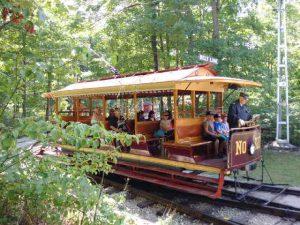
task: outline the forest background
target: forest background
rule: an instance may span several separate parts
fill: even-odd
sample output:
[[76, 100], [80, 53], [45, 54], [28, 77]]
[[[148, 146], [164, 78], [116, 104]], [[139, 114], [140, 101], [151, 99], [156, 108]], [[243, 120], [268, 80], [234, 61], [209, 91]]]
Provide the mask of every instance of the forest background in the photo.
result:
[[[111, 72], [109, 67], [114, 66], [122, 73], [163, 69], [201, 63], [198, 58], [199, 53], [219, 58], [219, 63], [215, 68], [221, 75], [259, 81], [264, 86], [260, 89], [246, 90], [251, 94], [250, 106], [253, 112], [261, 114], [265, 141], [274, 140], [276, 123], [276, 91], [277, 73], [276, 60], [277, 52], [276, 48], [277, 40], [276, 16], [277, 2], [273, 0], [214, 0], [210, 1], [188, 0], [132, 0], [95, 1], [71, 0], [61, 1], [57, 0], [13, 1], [0, 0], [2, 16], [0, 27], [0, 122], [6, 125], [13, 125], [17, 118], [36, 116], [43, 118], [48, 114], [53, 102], [41, 98], [42, 93], [58, 89], [78, 81], [98, 79]], [[299, 40], [300, 30], [300, 2], [292, 1], [287, 6], [287, 21], [290, 86], [291, 142], [296, 145], [300, 145], [300, 44]], [[17, 21], [10, 12], [4, 19], [3, 11], [4, 7], [24, 15]], [[228, 100], [227, 104], [237, 96], [237, 91]]]
[[[96, 183], [89, 175], [102, 173], [102, 177], [111, 171], [111, 166], [108, 162], [116, 162], [118, 151], [107, 151], [95, 154], [76, 154], [72, 157], [63, 157], [57, 158], [49, 156], [38, 157], [34, 154], [50, 145], [55, 148], [57, 141], [79, 147], [89, 147], [96, 148], [115, 139], [129, 145], [140, 137], [121, 133], [113, 133], [106, 130], [98, 124], [90, 126], [78, 123], [72, 123], [66, 127], [66, 123], [55, 119], [56, 123], [47, 122], [53, 111], [53, 102], [40, 97], [42, 93], [58, 89], [75, 82], [99, 79], [111, 72], [113, 66], [121, 73], [131, 73], [172, 68], [201, 63], [198, 58], [199, 54], [208, 55], [218, 59], [219, 63], [215, 68], [221, 75], [258, 81], [262, 83], [262, 88], [244, 90], [251, 94], [249, 104], [253, 112], [261, 114], [264, 141], [270, 141], [275, 139], [277, 67], [276, 63], [277, 49], [276, 9], [277, 5], [276, 0], [211, 0], [207, 1], [191, 0], [46, 0], [0, 0], [0, 195], [0, 224], [134, 224], [122, 207], [125, 198], [123, 194], [112, 197], [104, 193], [101, 183]], [[292, 1], [287, 7], [288, 46], [290, 85], [291, 143], [300, 146], [300, 2]], [[296, 168], [300, 163], [292, 153], [274, 158], [267, 155], [266, 159], [273, 163], [274, 172], [281, 183], [288, 177], [295, 183], [299, 181]], [[20, 142], [24, 136], [34, 139], [33, 146], [29, 148]], [[239, 95], [237, 90], [226, 102], [225, 107]]]

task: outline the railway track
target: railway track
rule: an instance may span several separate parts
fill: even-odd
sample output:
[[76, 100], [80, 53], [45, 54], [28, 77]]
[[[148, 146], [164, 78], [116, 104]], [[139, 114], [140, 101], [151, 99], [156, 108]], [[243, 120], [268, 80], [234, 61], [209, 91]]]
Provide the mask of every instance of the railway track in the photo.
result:
[[[292, 224], [297, 221], [300, 221], [300, 210], [294, 210], [287, 208], [278, 207], [261, 204], [261, 202], [250, 201], [241, 201], [226, 195], [222, 198], [213, 200], [208, 198], [180, 192], [167, 189], [156, 185], [151, 185], [147, 183], [132, 180], [130, 185], [127, 186], [127, 190], [131, 193], [145, 198], [149, 200], [175, 210], [180, 213], [185, 214], [191, 217], [208, 223], [219, 224], [247, 224], [247, 218], [224, 218], [215, 216], [206, 210], [197, 209], [194, 205], [205, 203], [210, 205], [210, 208], [221, 207], [226, 207], [233, 208], [253, 213], [253, 216], [258, 213], [266, 214], [276, 216], [277, 220], [288, 220]], [[118, 189], [123, 190], [125, 186], [125, 182], [117, 176], [113, 175], [110, 179], [105, 179], [105, 183]]]
[[[234, 182], [229, 180], [225, 180], [225, 185], [223, 191], [223, 197], [219, 199], [211, 199], [207, 197], [185, 193], [165, 188], [152, 184], [147, 183], [140, 181], [136, 181], [132, 180], [131, 182], [132, 186], [127, 187], [128, 191], [170, 208], [175, 209], [179, 212], [188, 215], [193, 218], [210, 223], [217, 224], [248, 224], [243, 222], [229, 219], [220, 218], [190, 206], [193, 203], [199, 203], [204, 202], [210, 204], [211, 207], [218, 206], [226, 206], [231, 208], [235, 208], [252, 212], [267, 214], [289, 220], [292, 224], [297, 221], [300, 221], [300, 207], [285, 204], [282, 202], [278, 202], [278, 198], [284, 195], [296, 196], [300, 202], [300, 190], [291, 188], [283, 185], [281, 186], [275, 186], [267, 184], [258, 185], [253, 183], [239, 183], [239, 187], [242, 191], [238, 195], [231, 189], [234, 189]], [[114, 187], [120, 190], [124, 190], [124, 177], [122, 177], [122, 183], [106, 179], [106, 184]], [[250, 194], [257, 192], [257, 191], [269, 193], [273, 193], [273, 197], [266, 199], [260, 198]], [[117, 175], [110, 175], [110, 177], [120, 177]], [[99, 181], [99, 177], [94, 177], [94, 179]]]
[[156, 203], [164, 206], [168, 209], [170, 209], [166, 211], [172, 211], [174, 210], [180, 213], [185, 214], [189, 216], [194, 219], [195, 219], [212, 224], [219, 225], [243, 225], [245, 224], [235, 221], [233, 221], [229, 219], [225, 219], [219, 218], [202, 211], [198, 209], [196, 209], [185, 204], [182, 204], [173, 200], [171, 200], [168, 198], [163, 197], [152, 192], [143, 190], [144, 189], [134, 187], [129, 185], [125, 185], [119, 182], [113, 181], [110, 179], [105, 179], [104, 181], [104, 185], [108, 185], [113, 187], [121, 191], [125, 189], [127, 191], [135, 195], [140, 196], [149, 200], [154, 203]]
[[[238, 187], [235, 191], [235, 185], [234, 181], [227, 180], [225, 184], [223, 191], [223, 196], [231, 199], [235, 199], [241, 202], [248, 204], [254, 204], [258, 205], [262, 207], [273, 209], [279, 213], [280, 215], [284, 214], [283, 212], [289, 213], [290, 215], [299, 220], [300, 220], [300, 214], [299, 216], [300, 208], [300, 189], [292, 188], [286, 185], [276, 186], [262, 183], [262, 184], [247, 183], [243, 182], [238, 183]], [[283, 199], [288, 198], [294, 198], [294, 205], [288, 203]], [[298, 204], [295, 203], [298, 202]]]

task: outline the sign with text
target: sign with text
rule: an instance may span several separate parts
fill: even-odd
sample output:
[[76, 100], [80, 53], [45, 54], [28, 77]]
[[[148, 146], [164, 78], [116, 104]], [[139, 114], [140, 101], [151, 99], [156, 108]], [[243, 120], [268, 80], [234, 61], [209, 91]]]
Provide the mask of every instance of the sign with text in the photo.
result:
[[230, 140], [230, 144], [229, 145], [230, 149], [228, 153], [228, 168], [242, 168], [248, 164], [253, 163], [251, 162], [259, 161], [261, 158], [261, 131], [259, 127], [256, 127], [252, 128], [244, 128], [246, 129], [250, 129], [245, 131], [240, 131], [232, 133]]
[[200, 60], [208, 62], [215, 64], [218, 64], [218, 59], [208, 56], [200, 54], [199, 55], [198, 57], [199, 59]]

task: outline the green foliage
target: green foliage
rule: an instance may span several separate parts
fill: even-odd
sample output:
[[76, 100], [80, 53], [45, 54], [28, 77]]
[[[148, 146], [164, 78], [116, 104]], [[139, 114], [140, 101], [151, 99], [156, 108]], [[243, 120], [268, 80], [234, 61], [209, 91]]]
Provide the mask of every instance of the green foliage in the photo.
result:
[[[85, 174], [97, 174], [101, 173], [106, 174], [112, 170], [111, 163], [116, 163], [118, 151], [111, 148], [104, 152], [96, 152], [98, 148], [109, 145], [115, 139], [128, 144], [137, 139], [138, 137], [132, 135], [118, 134], [107, 131], [101, 126], [97, 124], [90, 126], [79, 123], [73, 123], [67, 124], [56, 117], [55, 123], [33, 119], [35, 118], [28, 118], [20, 120], [15, 128], [11, 128], [1, 125], [0, 150], [0, 223], [12, 224], [16, 222], [30, 224], [44, 223], [51, 224], [60, 224], [64, 223], [73, 224], [122, 224], [125, 218], [124, 215], [116, 213], [116, 209], [117, 203], [102, 193], [102, 186], [93, 185], [92, 181]], [[86, 154], [82, 153], [77, 153], [70, 157], [63, 156], [57, 157], [45, 156], [41, 159], [35, 156], [36, 152], [45, 147], [52, 146], [54, 149], [59, 143], [74, 145], [78, 148], [91, 147], [95, 150], [95, 153]], [[19, 148], [16, 141], [21, 135], [36, 139], [39, 143], [41, 147], [25, 148]]]
[[[41, 94], [81, 80], [98, 79], [108, 72], [108, 67], [113, 65], [122, 73], [150, 70], [154, 68], [153, 38], [155, 36], [159, 69], [200, 63], [197, 58], [199, 53], [217, 57], [220, 63], [215, 67], [221, 75], [254, 80], [262, 83], [264, 88], [247, 90], [251, 96], [250, 106], [253, 112], [261, 114], [263, 131], [263, 138], [267, 141], [274, 140], [276, 113], [276, 23], [276, 1], [240, 1], [234, 0], [220, 1], [218, 16], [220, 34], [218, 38], [212, 38], [212, 32], [215, 27], [212, 18], [211, 1], [181, 0], [169, 0], [159, 1], [139, 0], [135, 2], [120, 0], [110, 1], [102, 0], [92, 4], [88, 1], [78, 0], [69, 4], [59, 0], [22, 0], [16, 1], [0, 0], [0, 8], [1, 14], [6, 7], [12, 11], [6, 18], [0, 18], [0, 216], [0, 223], [20, 223], [37, 224], [43, 222], [50, 224], [61, 224], [65, 222], [72, 224], [118, 224], [123, 221], [123, 217], [114, 213], [115, 208], [110, 202], [84, 174], [101, 172], [107, 173], [112, 169], [108, 161], [115, 162], [118, 151], [114, 150], [95, 154], [76, 154], [71, 158], [60, 157], [60, 163], [50, 157], [40, 160], [32, 155], [32, 150], [17, 147], [17, 137], [27, 136], [39, 141], [43, 147], [49, 145], [70, 144], [79, 148], [83, 147], [104, 148], [114, 139], [118, 140], [124, 145], [129, 145], [134, 141], [138, 142], [141, 137], [120, 133], [116, 134], [106, 131], [101, 124], [88, 125], [77, 123], [68, 124], [57, 119], [55, 125], [41, 120], [47, 114], [46, 118], [53, 113], [53, 101], [42, 99]], [[293, 144], [300, 145], [300, 87], [300, 68], [299, 33], [300, 4], [295, 2], [287, 6], [290, 87], [291, 139]], [[13, 12], [22, 14], [24, 18], [17, 22], [12, 22]], [[237, 96], [237, 91], [225, 101], [225, 109]], [[26, 24], [33, 25], [35, 32], [31, 33], [26, 30]]]
[[[200, 63], [198, 59], [198, 53], [214, 56], [220, 60], [216, 68], [221, 75], [248, 79], [261, 82], [264, 87], [260, 90], [248, 90], [255, 102], [252, 106], [254, 112], [262, 114], [263, 128], [270, 129], [265, 133], [270, 135], [267, 140], [274, 139], [276, 115], [276, 45], [277, 33], [275, 20], [276, 16], [276, 1], [240, 1], [232, 0], [220, 2], [218, 14], [220, 37], [216, 39], [211, 37], [214, 26], [212, 20], [211, 1], [184, 0], [180, 1], [170, 0], [153, 2], [145, 0], [134, 3], [122, 0], [110, 1], [103, 0], [93, 4], [80, 0], [67, 4], [61, 1], [52, 0], [31, 2], [26, 0], [19, 1], [19, 7], [12, 1], [1, 0], [0, 11], [5, 7], [10, 7], [25, 14], [25, 20], [19, 24], [7, 24], [0, 31], [0, 103], [0, 120], [6, 124], [14, 124], [15, 118], [36, 115], [43, 117], [46, 102], [40, 97], [42, 93], [57, 89], [71, 83], [81, 80], [99, 79], [102, 75], [107, 73], [110, 65], [114, 66], [123, 73], [149, 70], [153, 69], [153, 48], [151, 40], [152, 34], [156, 35], [159, 69]], [[298, 120], [300, 109], [299, 101], [300, 97], [299, 86], [300, 82], [299, 53], [299, 3], [287, 4], [288, 16], [288, 34], [289, 56], [291, 129], [292, 142], [299, 145], [300, 125]], [[36, 31], [33, 35], [24, 31], [23, 25], [28, 20], [33, 21]], [[49, 101], [47, 105], [50, 115], [53, 110], [53, 102]]]

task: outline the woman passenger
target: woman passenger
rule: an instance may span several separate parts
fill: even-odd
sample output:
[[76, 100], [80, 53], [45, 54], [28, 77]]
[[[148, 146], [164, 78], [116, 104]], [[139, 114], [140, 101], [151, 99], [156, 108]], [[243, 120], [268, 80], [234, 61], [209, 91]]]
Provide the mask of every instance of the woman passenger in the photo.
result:
[[169, 111], [165, 111], [163, 114], [163, 116], [160, 122], [160, 128], [159, 130], [155, 132], [154, 136], [157, 137], [159, 137], [172, 136], [174, 130], [173, 129], [172, 123], [172, 119], [171, 119]]
[[206, 118], [202, 124], [203, 127], [202, 134], [203, 139], [207, 141], [212, 141], [214, 145], [215, 155], [215, 156], [219, 156], [219, 152], [220, 142], [217, 134], [214, 128], [214, 118], [213, 114], [209, 111], [207, 111], [206, 114]]
[[148, 115], [148, 121], [156, 121], [155, 114], [156, 113], [152, 110], [151, 110]]

